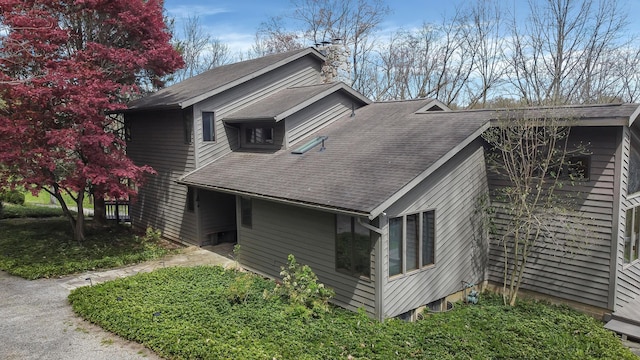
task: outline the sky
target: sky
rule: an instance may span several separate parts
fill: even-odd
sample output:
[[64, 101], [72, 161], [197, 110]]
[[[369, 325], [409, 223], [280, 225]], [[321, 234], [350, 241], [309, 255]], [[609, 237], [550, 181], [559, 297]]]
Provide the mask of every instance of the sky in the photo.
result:
[[[189, 16], [197, 15], [204, 29], [215, 38], [228, 45], [232, 52], [249, 50], [254, 42], [256, 31], [261, 23], [273, 16], [282, 15], [292, 11], [290, 0], [239, 0], [233, 1], [225, 0], [221, 1], [201, 0], [165, 0], [165, 7], [169, 16], [174, 17], [177, 31], [181, 30], [181, 21]], [[416, 27], [421, 26], [423, 22], [437, 21], [441, 19], [443, 14], [453, 13], [455, 9], [450, 2], [439, 0], [385, 0], [392, 12], [380, 27], [381, 31]]]
[[[292, 8], [289, 0], [224, 0], [220, 1], [204, 0], [165, 0], [165, 7], [169, 16], [175, 18], [176, 30], [180, 31], [182, 20], [189, 16], [197, 15], [204, 29], [213, 37], [228, 45], [232, 53], [246, 53], [254, 42], [255, 34], [260, 24], [272, 17], [291, 12]], [[455, 4], [464, 4], [464, 0], [384, 0], [392, 11], [380, 26], [380, 33], [390, 33], [399, 28], [409, 29], [420, 26], [426, 22], [440, 22], [444, 14], [449, 16], [455, 13]], [[634, 14], [640, 13], [640, 0], [620, 0], [630, 16], [630, 30], [640, 34], [640, 22]], [[527, 8], [527, 0], [503, 0], [512, 6]]]

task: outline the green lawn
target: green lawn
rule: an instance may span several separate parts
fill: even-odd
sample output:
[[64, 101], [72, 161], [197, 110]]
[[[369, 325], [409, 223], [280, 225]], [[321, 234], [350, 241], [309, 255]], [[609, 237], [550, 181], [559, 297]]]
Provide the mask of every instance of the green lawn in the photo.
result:
[[55, 277], [89, 270], [111, 268], [161, 257], [167, 252], [162, 246], [144, 236], [135, 236], [127, 226], [121, 225], [104, 228], [92, 228], [88, 222], [86, 239], [81, 246], [72, 239], [69, 224], [65, 218], [52, 218], [50, 219], [27, 219], [3, 220], [0, 224], [0, 269], [15, 275], [30, 279]]
[[240, 282], [246, 284], [246, 278], [237, 279], [239, 272], [216, 267], [197, 267], [193, 268], [168, 268], [75, 290], [69, 296], [73, 309], [84, 318], [128, 339], [142, 343], [164, 357], [173, 359], [471, 359], [637, 359], [613, 334], [602, 327], [602, 323], [567, 308], [523, 301], [516, 307], [504, 307], [498, 297], [485, 295], [478, 306], [457, 304], [451, 312], [434, 314], [412, 324], [392, 319], [382, 323], [371, 320], [364, 315], [337, 308], [316, 317], [300, 315], [299, 309], [286, 304], [279, 298], [264, 298], [262, 293], [275, 287], [273, 282], [256, 276], [250, 283], [249, 296], [243, 301], [232, 295]]
[[47, 207], [39, 205], [33, 205], [29, 204], [21, 205], [16, 205], [8, 203], [3, 203], [0, 212], [0, 219], [19, 218], [39, 218], [60, 217], [64, 215], [62, 209], [58, 207]]
[[[51, 204], [51, 198], [50, 194], [45, 191], [40, 191], [36, 196], [32, 195], [30, 191], [25, 191], [25, 204], [36, 204], [47, 205]], [[63, 198], [68, 207], [75, 207], [77, 206], [75, 202], [68, 194], [64, 193]], [[93, 203], [88, 195], [85, 195], [83, 202], [83, 207], [86, 209], [93, 209]]]

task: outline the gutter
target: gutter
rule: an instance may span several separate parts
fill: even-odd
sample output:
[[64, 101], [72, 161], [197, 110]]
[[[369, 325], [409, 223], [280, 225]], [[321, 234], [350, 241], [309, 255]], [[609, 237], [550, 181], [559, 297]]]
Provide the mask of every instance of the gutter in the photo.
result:
[[[183, 185], [191, 186], [193, 187], [206, 190], [211, 190], [229, 194], [243, 196], [275, 202], [290, 205], [302, 207], [326, 212], [337, 213], [352, 216], [359, 218], [364, 216], [368, 217], [371, 214], [364, 212], [360, 212], [353, 210], [344, 209], [328, 206], [318, 204], [292, 200], [243, 191], [235, 190], [213, 186], [209, 186], [182, 181], [184, 180], [179, 179], [174, 182]], [[368, 229], [367, 225], [373, 227], [368, 224], [364, 226]], [[379, 228], [378, 231], [382, 231]]]

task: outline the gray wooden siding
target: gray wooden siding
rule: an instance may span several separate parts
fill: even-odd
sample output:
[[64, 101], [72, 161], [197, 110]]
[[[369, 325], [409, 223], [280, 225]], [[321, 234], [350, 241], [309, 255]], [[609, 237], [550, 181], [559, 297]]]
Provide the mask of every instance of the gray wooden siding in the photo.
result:
[[[566, 185], [557, 192], [558, 196], [570, 196], [575, 199], [575, 214], [571, 217], [575, 227], [581, 235], [584, 229], [589, 235], [587, 239], [573, 239], [577, 231], [558, 228], [558, 238], [562, 241], [570, 240], [565, 246], [559, 247], [549, 244], [539, 247], [532, 256], [523, 277], [522, 288], [606, 309], [610, 307], [610, 276], [615, 259], [611, 259], [612, 243], [612, 234], [614, 230], [615, 174], [616, 168], [617, 129], [612, 127], [573, 128], [571, 132], [572, 142], [585, 144], [591, 153], [590, 181], [578, 186]], [[502, 285], [503, 277], [504, 255], [498, 234], [490, 243], [489, 280]], [[507, 215], [497, 214], [496, 224], [500, 226], [509, 220]], [[490, 175], [490, 185], [492, 189], [505, 183]], [[492, 201], [497, 204], [496, 199]]]
[[435, 209], [435, 265], [402, 275], [388, 278], [389, 258], [388, 233], [388, 222], [384, 225], [383, 246], [383, 287], [382, 292], [384, 317], [393, 317], [462, 290], [462, 281], [476, 283], [485, 280], [484, 270], [486, 259], [487, 246], [475, 214], [477, 201], [483, 196], [487, 196], [488, 189], [483, 147], [479, 141], [474, 141], [386, 211], [388, 218]]
[[286, 124], [287, 138], [287, 147], [291, 146], [302, 138], [319, 129], [329, 124], [340, 117], [349, 113], [354, 102], [341, 93], [335, 93], [308, 107], [289, 117], [285, 120]]
[[158, 174], [149, 176], [147, 181], [141, 188], [138, 196], [131, 206], [132, 225], [140, 230], [150, 226], [161, 230], [164, 237], [177, 241], [196, 242], [196, 222], [195, 213], [186, 211], [186, 201], [187, 187], [183, 185], [178, 185], [175, 181], [186, 172], [194, 170], [194, 156], [193, 145], [185, 144], [183, 134], [183, 124], [181, 111], [146, 112], [143, 116], [128, 113], [127, 118], [131, 128], [131, 140], [128, 144], [127, 151], [128, 156], [138, 165], [150, 165]]
[[[293, 62], [284, 67], [275, 70], [199, 103], [194, 105], [196, 157], [196, 166], [200, 167], [238, 148], [238, 133], [236, 128], [225, 126], [221, 120], [227, 115], [261, 100], [280, 90], [290, 87], [311, 85], [320, 83], [320, 65], [317, 60], [308, 57], [304, 57]], [[215, 122], [216, 142], [202, 142], [202, 115], [203, 111], [215, 111]]]
[[[238, 236], [240, 248], [240, 263], [250, 269], [274, 278], [280, 278], [280, 267], [286, 264], [288, 254], [294, 254], [298, 262], [309, 265], [323, 284], [334, 289], [336, 293], [334, 300], [336, 304], [355, 311], [363, 306], [372, 317], [375, 312], [375, 295], [374, 282], [335, 272], [335, 214], [260, 200], [252, 199], [253, 210], [252, 227], [238, 226]], [[376, 261], [372, 256], [372, 265]]]
[[198, 189], [198, 200], [196, 204], [198, 208], [199, 223], [201, 227], [200, 236], [200, 242], [205, 243], [209, 241], [209, 234], [223, 232], [236, 232], [236, 213], [235, 208], [236, 200], [234, 195]]
[[620, 186], [621, 200], [620, 213], [618, 225], [617, 277], [616, 288], [616, 311], [622, 308], [630, 302], [640, 296], [640, 261], [630, 264], [624, 265], [624, 242], [626, 218], [626, 211], [628, 209], [640, 206], [640, 194], [627, 194], [627, 190], [629, 173], [629, 159], [631, 148], [631, 132], [640, 133], [640, 130], [635, 123], [632, 129], [624, 128], [622, 135], [622, 155], [621, 188]]

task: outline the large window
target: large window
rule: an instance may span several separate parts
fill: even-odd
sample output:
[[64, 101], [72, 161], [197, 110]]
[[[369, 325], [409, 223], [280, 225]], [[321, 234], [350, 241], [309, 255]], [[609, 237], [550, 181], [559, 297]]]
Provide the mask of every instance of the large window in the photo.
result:
[[336, 219], [336, 270], [348, 273], [355, 276], [370, 277], [370, 266], [371, 236], [370, 231], [360, 224], [354, 217], [337, 214]]
[[215, 121], [213, 112], [202, 112], [202, 121], [203, 137], [203, 141], [207, 142], [211, 142], [215, 141]]
[[635, 207], [637, 208], [628, 209], [626, 214], [625, 242], [624, 247], [624, 263], [632, 263], [640, 257], [640, 207]]
[[246, 138], [246, 142], [250, 144], [269, 144], [269, 145], [274, 143], [274, 129], [271, 127], [252, 127], [250, 128], [246, 128], [245, 133]]
[[393, 276], [416, 270], [435, 263], [435, 211], [426, 211], [428, 212], [417, 213], [389, 219], [389, 276]]

